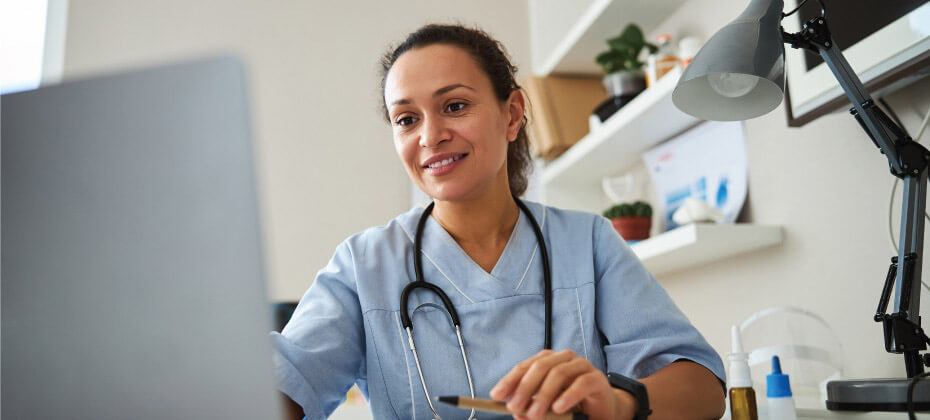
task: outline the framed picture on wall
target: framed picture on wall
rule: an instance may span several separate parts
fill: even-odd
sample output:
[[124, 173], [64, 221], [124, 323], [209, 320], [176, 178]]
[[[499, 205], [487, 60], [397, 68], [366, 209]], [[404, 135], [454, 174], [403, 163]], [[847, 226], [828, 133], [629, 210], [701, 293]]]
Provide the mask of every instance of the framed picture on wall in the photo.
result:
[[[826, 0], [826, 20], [835, 41], [865, 86], [876, 98], [891, 92], [930, 74], [930, 0], [850, 0], [834, 1]], [[849, 106], [848, 99], [830, 70], [819, 55], [805, 50], [792, 48], [786, 45], [786, 107], [789, 126], [799, 127], [823, 115]], [[799, 12], [783, 19], [784, 30], [791, 33], [798, 32], [804, 22], [820, 14], [820, 4], [816, 1], [808, 1]], [[785, 0], [785, 10], [792, 10], [799, 4], [799, 0]]]

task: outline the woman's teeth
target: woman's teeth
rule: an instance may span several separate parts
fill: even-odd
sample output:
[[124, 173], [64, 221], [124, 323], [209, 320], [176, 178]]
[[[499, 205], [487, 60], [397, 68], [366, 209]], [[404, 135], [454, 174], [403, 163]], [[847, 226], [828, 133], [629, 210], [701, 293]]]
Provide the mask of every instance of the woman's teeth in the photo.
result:
[[428, 165], [429, 168], [436, 168], [442, 166], [447, 165], [453, 162], [454, 161], [458, 160], [463, 156], [461, 155], [457, 156], [453, 156], [455, 157], [447, 159], [437, 162], [431, 163], [433, 164]]

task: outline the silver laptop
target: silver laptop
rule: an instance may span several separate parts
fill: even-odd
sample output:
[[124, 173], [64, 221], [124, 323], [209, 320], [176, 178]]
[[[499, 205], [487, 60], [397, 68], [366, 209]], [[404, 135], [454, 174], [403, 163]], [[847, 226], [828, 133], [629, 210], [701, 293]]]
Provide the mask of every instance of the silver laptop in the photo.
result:
[[2, 398], [0, 414], [4, 420], [50, 418], [79, 419], [253, 419], [279, 418], [268, 333], [271, 329], [270, 308], [266, 300], [244, 71], [234, 58], [216, 58], [69, 83], [0, 97], [0, 206], [2, 275], [0, 282]]

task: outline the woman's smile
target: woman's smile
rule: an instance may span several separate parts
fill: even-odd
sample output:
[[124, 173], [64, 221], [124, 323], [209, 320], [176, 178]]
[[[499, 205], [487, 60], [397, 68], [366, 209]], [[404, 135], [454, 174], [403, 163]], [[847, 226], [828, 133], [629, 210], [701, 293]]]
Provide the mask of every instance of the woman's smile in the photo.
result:
[[442, 176], [450, 173], [458, 166], [460, 162], [468, 156], [467, 152], [460, 154], [444, 154], [435, 156], [427, 160], [423, 167], [424, 171], [428, 174], [434, 176]]

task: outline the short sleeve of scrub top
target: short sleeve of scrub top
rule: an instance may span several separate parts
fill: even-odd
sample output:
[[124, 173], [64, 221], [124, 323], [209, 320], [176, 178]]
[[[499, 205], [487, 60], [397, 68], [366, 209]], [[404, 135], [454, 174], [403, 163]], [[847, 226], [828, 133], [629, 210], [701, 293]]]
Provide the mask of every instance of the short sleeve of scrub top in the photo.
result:
[[[301, 405], [309, 419], [325, 419], [337, 408], [354, 382], [360, 386], [375, 419], [433, 419], [419, 373], [400, 321], [400, 292], [413, 278], [413, 237], [422, 208], [416, 207], [385, 224], [354, 235], [339, 245], [330, 263], [320, 271], [281, 334], [272, 333], [275, 350], [274, 359], [279, 389]], [[563, 210], [525, 201], [542, 231], [550, 255], [553, 289], [553, 350], [570, 349], [600, 369], [641, 379], [678, 360], [689, 360], [703, 365], [722, 381], [726, 378], [720, 357], [683, 314], [604, 217], [588, 213]], [[543, 273], [536, 236], [526, 215], [521, 213], [501, 257], [490, 273], [478, 266], [439, 224], [429, 217], [423, 231], [423, 278], [443, 289], [459, 313], [462, 333], [477, 398], [487, 398], [491, 388], [517, 363], [543, 350], [544, 336]], [[455, 331], [437, 296], [420, 289], [411, 294], [408, 307], [424, 380], [432, 398], [442, 395], [471, 395]], [[442, 419], [466, 419], [470, 411], [433, 402]], [[511, 418], [481, 412], [479, 418]]]
[[722, 362], [717, 354], [688, 320], [615, 230], [607, 219], [600, 217], [595, 235], [596, 299], [596, 321], [607, 342], [603, 346], [609, 371], [636, 378], [643, 378], [677, 360], [686, 359], [703, 365], [709, 369], [723, 382], [725, 378]]
[[364, 377], [363, 362], [365, 355], [364, 326], [356, 289], [355, 273], [352, 252], [344, 242], [339, 247], [331, 260], [317, 275], [314, 282], [301, 300], [290, 320], [280, 334], [272, 333], [276, 351], [273, 356], [280, 391], [302, 406], [309, 419], [327, 418], [344, 399], [353, 382]]

